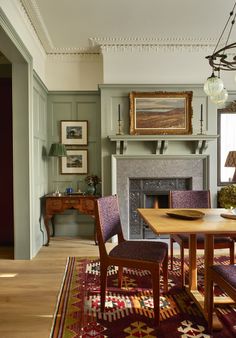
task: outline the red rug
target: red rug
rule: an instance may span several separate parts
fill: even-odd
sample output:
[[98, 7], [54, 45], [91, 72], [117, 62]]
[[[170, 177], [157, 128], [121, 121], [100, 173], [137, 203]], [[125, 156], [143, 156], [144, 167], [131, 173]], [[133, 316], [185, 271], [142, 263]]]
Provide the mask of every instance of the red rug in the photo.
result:
[[[196, 337], [201, 338], [210, 337], [219, 338], [236, 337], [236, 307], [229, 305], [219, 309], [218, 313], [224, 325], [223, 329], [210, 336], [207, 329], [207, 324], [201, 313], [184, 290], [179, 287], [179, 275], [180, 267], [179, 260], [175, 259], [174, 271], [169, 271], [169, 292], [161, 296], [161, 322], [159, 328], [155, 328], [154, 324], [151, 279], [148, 271], [134, 270], [126, 270], [122, 291], [117, 288], [117, 267], [111, 267], [108, 276], [108, 289], [106, 301], [106, 311], [102, 314], [99, 307], [100, 301], [99, 276], [99, 260], [95, 259], [69, 257], [67, 264], [65, 274], [58, 301], [50, 338], [86, 338], [93, 337], [100, 338], [107, 337], [111, 338], [154, 337], [165, 338], [186, 337]], [[198, 282], [199, 288], [203, 293], [203, 261], [199, 257], [198, 264], [199, 281]], [[214, 263], [228, 264], [228, 258], [219, 256]]]

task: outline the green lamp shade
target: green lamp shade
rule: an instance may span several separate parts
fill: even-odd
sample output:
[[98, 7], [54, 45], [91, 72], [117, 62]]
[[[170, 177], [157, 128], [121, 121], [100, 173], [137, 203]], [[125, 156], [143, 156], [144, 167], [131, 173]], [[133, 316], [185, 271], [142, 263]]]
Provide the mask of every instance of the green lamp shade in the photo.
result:
[[53, 143], [51, 146], [49, 153], [49, 156], [63, 157], [67, 156], [66, 148], [64, 144], [58, 143]]

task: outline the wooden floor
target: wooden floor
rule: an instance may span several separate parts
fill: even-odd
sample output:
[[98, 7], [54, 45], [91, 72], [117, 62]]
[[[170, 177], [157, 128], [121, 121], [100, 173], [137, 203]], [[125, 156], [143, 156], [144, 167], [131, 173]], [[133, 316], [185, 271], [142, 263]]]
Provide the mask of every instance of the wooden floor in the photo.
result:
[[4, 250], [0, 250], [0, 338], [49, 338], [53, 315], [57, 298], [66, 264], [67, 257], [72, 256], [98, 256], [98, 249], [93, 240], [81, 240], [73, 238], [59, 238], [51, 239], [50, 246], [42, 248], [36, 258], [30, 261], [6, 259], [10, 254], [9, 250], [3, 256]]
[[98, 249], [93, 240], [61, 237], [51, 239], [50, 246], [42, 248], [37, 256], [31, 261], [12, 260], [10, 250], [0, 250], [0, 338], [48, 338], [50, 333], [55, 306], [60, 288], [66, 264], [67, 257], [72, 256], [85, 256], [98, 257]]

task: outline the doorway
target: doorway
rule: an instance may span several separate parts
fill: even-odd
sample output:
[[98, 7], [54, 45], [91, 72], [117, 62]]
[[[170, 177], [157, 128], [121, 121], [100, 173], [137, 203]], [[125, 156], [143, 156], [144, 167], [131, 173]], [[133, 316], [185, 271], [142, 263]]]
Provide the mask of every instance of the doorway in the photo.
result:
[[[31, 248], [31, 214], [32, 210], [30, 201], [31, 191], [31, 171], [30, 154], [29, 150], [30, 146], [30, 114], [32, 111], [32, 81], [33, 75], [32, 58], [20, 39], [17, 33], [9, 21], [2, 9], [0, 7], [0, 49], [3, 54], [9, 61], [12, 66], [11, 86], [12, 90], [11, 94], [12, 100], [12, 142], [11, 146], [12, 152], [12, 161], [11, 168], [12, 172], [8, 175], [12, 177], [12, 188], [8, 184], [6, 189], [12, 189], [12, 218], [13, 227], [8, 235], [14, 245], [14, 259], [29, 259], [32, 257]], [[3, 141], [1, 147], [6, 147], [6, 140]], [[5, 192], [1, 190], [2, 194]]]
[[[1, 180], [1, 191], [3, 195], [1, 204], [2, 210], [1, 217], [0, 238], [0, 245], [7, 246], [14, 246], [14, 232], [13, 209], [13, 161], [12, 138], [12, 89], [11, 66], [10, 64], [0, 64], [0, 83], [1, 111], [0, 138], [0, 143], [2, 146], [2, 151]], [[10, 67], [10, 72], [6, 72]], [[3, 69], [5, 70], [3, 73]]]

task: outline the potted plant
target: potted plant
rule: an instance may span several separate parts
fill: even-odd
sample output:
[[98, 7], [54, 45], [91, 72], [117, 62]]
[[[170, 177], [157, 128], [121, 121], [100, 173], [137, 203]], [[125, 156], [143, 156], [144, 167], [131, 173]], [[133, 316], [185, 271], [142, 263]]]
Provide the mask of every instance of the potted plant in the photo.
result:
[[218, 198], [220, 207], [226, 208], [227, 209], [231, 209], [231, 210], [234, 214], [236, 209], [236, 184], [231, 184], [222, 188], [219, 192]]
[[101, 179], [96, 175], [90, 174], [92, 175], [89, 175], [85, 177], [85, 181], [87, 184], [88, 185], [86, 193], [89, 195], [96, 195], [96, 189], [98, 184], [101, 183]]

